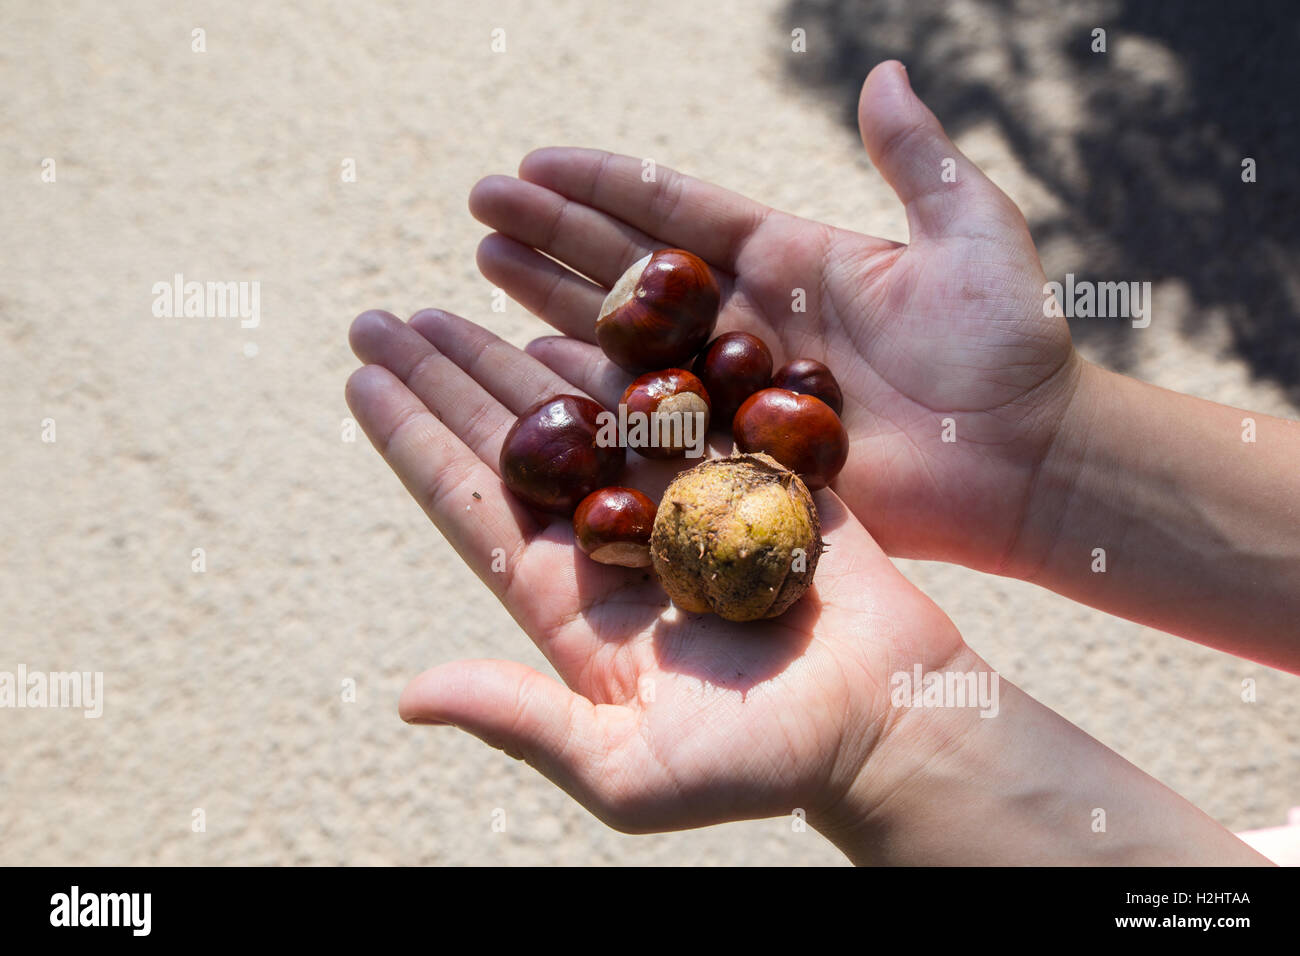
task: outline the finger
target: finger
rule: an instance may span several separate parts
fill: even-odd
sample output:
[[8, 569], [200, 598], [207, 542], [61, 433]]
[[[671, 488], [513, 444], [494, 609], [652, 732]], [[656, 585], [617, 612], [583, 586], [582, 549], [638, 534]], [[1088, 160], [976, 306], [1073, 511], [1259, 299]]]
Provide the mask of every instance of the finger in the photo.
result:
[[[645, 603], [647, 594], [661, 593], [655, 585], [631, 586], [627, 569], [596, 565], [576, 551], [570, 523], [553, 519], [544, 526], [506, 489], [495, 471], [496, 457], [490, 465], [451, 432], [390, 369], [368, 364], [350, 377], [346, 396], [357, 420], [398, 477], [465, 562], [486, 583], [508, 611], [561, 673], [572, 673], [587, 665], [603, 636], [588, 627], [564, 633], [563, 624], [572, 619], [578, 601], [604, 602], [613, 609], [629, 602]], [[622, 603], [609, 597], [622, 589]]]
[[524, 158], [519, 169], [520, 177], [628, 223], [663, 244], [689, 249], [718, 268], [736, 273], [741, 248], [770, 212], [770, 208], [725, 189], [656, 165], [651, 182], [642, 178], [647, 168], [641, 159], [590, 149], [552, 147], [533, 151]]
[[[589, 350], [588, 357], [603, 368], [606, 378], [567, 374], [564, 366], [553, 369], [536, 357], [519, 350], [474, 323], [449, 313], [431, 309], [417, 314], [410, 322], [437, 350], [458, 364], [464, 363], [464, 370], [517, 415], [541, 400], [560, 394], [577, 394], [591, 397], [608, 409], [616, 409], [631, 376], [609, 363], [598, 348], [562, 336], [555, 339]], [[639, 456], [629, 463], [623, 481], [657, 499], [679, 468], [678, 461], [643, 460]], [[616, 572], [603, 583], [614, 586], [623, 582]], [[546, 572], [554, 578], [559, 566], [552, 562]], [[594, 582], [596, 571], [590, 568], [586, 576]], [[588, 386], [600, 389], [598, 398]]]
[[[656, 586], [637, 587], [626, 569], [592, 563], [576, 550], [570, 523], [552, 519], [543, 527], [498, 479], [501, 445], [516, 417], [418, 332], [388, 313], [373, 312], [360, 315], [353, 325], [353, 345], [359, 356], [379, 355], [390, 365], [370, 365], [353, 376], [348, 393], [359, 421], [395, 472], [469, 565], [481, 577], [562, 674], [585, 665], [603, 635], [591, 626], [566, 632], [563, 625], [572, 620], [576, 601], [604, 602], [615, 609], [626, 603], [645, 604], [648, 596], [663, 595]], [[515, 349], [516, 357], [552, 378], [555, 374]], [[476, 531], [475, 519], [480, 514], [492, 519]], [[609, 600], [614, 593], [624, 594], [622, 602]], [[578, 391], [564, 382], [563, 394]]]
[[405, 687], [399, 702], [399, 715], [409, 723], [453, 725], [526, 762], [602, 818], [609, 819], [606, 811], [609, 774], [603, 773], [615, 741], [635, 741], [636, 714], [626, 706], [594, 703], [523, 664], [509, 661], [471, 660], [444, 664], [420, 674]]
[[539, 402], [561, 394], [589, 394], [539, 361], [475, 323], [438, 309], [427, 309], [415, 314], [409, 325], [441, 354], [447, 357], [516, 417]]
[[531, 312], [561, 331], [587, 341], [594, 341], [595, 320], [607, 291], [530, 247], [498, 232], [482, 239], [477, 251], [477, 264], [482, 275]]
[[465, 562], [500, 597], [510, 588], [515, 559], [504, 562], [505, 571], [493, 570], [495, 549], [501, 548], [511, 560], [522, 551], [529, 538], [539, 530], [535, 520], [503, 488], [495, 472], [430, 412], [424, 403], [388, 369], [370, 364], [352, 374], [345, 389], [348, 404], [359, 424], [396, 475]]
[[524, 348], [527, 353], [610, 410], [616, 408], [633, 377], [607, 359], [599, 347], [565, 336], [548, 336], [533, 340]]
[[427, 409], [494, 471], [498, 471], [501, 446], [516, 416], [450, 359], [436, 350], [421, 334], [389, 313], [373, 310], [361, 314], [354, 321], [349, 334], [353, 351], [363, 363], [385, 367], [402, 381]]
[[612, 217], [542, 186], [505, 176], [489, 176], [477, 183], [470, 192], [469, 207], [475, 218], [497, 231], [544, 252], [606, 287], [612, 287], [629, 265], [662, 245], [640, 231]]
[[936, 117], [912, 91], [905, 67], [897, 61], [887, 61], [877, 65], [866, 78], [859, 100], [859, 122], [862, 140], [872, 162], [905, 205], [912, 240], [929, 237], [999, 235], [1012, 227], [1023, 228], [1023, 217], [1013, 202], [953, 145]]

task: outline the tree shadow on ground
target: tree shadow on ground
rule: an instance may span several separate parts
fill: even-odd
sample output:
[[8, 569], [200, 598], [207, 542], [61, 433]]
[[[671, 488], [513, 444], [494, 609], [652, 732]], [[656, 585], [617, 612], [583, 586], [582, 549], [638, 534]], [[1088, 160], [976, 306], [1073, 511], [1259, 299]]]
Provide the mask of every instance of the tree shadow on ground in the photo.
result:
[[[1225, 4], [1220, 0], [1089, 0], [1067, 4], [982, 0], [891, 0], [871, 4], [839, 0], [793, 0], [782, 15], [785, 28], [806, 30], [808, 52], [788, 57], [792, 76], [831, 97], [855, 130], [857, 94], [871, 65], [892, 57], [907, 64], [914, 88], [954, 134], [989, 121], [996, 124], [1025, 170], [1056, 197], [1058, 212], [1030, 219], [1040, 249], [1067, 242], [1075, 277], [1105, 280], [1182, 280], [1193, 304], [1180, 332], [1195, 336], [1214, 312], [1225, 316], [1235, 349], [1257, 376], [1277, 383], [1300, 405], [1300, 125], [1294, 103], [1300, 87], [1300, 7], [1291, 0], [1266, 0], [1250, 5]], [[1137, 331], [1125, 323], [1082, 319], [1070, 323], [1077, 339], [1090, 342], [1114, 367], [1129, 368]], [[1257, 182], [1243, 182], [1243, 158], [1255, 159]], [[1094, 28], [1106, 30], [1106, 53], [1094, 52]]]

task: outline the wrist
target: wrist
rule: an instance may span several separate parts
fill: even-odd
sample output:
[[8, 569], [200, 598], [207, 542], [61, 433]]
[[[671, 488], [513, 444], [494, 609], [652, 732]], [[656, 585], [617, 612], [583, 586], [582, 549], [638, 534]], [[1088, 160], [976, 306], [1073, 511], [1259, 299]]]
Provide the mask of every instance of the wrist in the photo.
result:
[[[998, 679], [995, 713], [980, 707], [910, 707], [893, 716], [868, 762], [837, 806], [810, 822], [857, 865], [1266, 865], [1268, 861], [1186, 801], [1010, 683]], [[975, 653], [965, 646], [942, 671], [996, 675]]]
[[1049, 562], [1065, 528], [1078, 487], [1089, 459], [1089, 452], [1098, 436], [1100, 420], [1112, 418], [1116, 412], [1113, 403], [1123, 378], [1076, 356], [1068, 390], [1061, 395], [1063, 406], [1042, 456], [1036, 463], [1025, 502], [1024, 518], [1001, 574], [1036, 583]]
[[1294, 504], [1300, 491], [1294, 463], [1300, 450], [1300, 425], [1166, 390], [1084, 362], [1067, 410], [1035, 472], [1010, 561], [999, 570], [1129, 620], [1286, 670], [1300, 669], [1294, 625], [1300, 587], [1300, 548], [1297, 544]]
[[[917, 864], [922, 861], [897, 842], [897, 834], [909, 818], [918, 823], [924, 815], [914, 798], [919, 784], [927, 774], [941, 773], [939, 763], [952, 766], [979, 716], [956, 709], [932, 709], [896, 705], [893, 682], [884, 690], [891, 699], [880, 737], [867, 761], [837, 802], [808, 821], [856, 865]], [[939, 672], [978, 671], [984, 664], [964, 643]]]

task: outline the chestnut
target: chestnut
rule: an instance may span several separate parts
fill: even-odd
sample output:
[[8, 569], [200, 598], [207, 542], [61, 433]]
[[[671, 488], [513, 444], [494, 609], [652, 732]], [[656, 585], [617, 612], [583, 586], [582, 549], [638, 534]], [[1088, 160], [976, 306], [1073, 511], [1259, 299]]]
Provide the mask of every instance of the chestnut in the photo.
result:
[[643, 257], [626, 270], [603, 301], [596, 321], [595, 332], [597, 342], [610, 360], [633, 374], [685, 364], [704, 346], [715, 328], [720, 302], [720, 289], [708, 266], [699, 257], [681, 249], [662, 249]]
[[574, 395], [561, 395], [541, 401], [523, 413], [506, 435], [499, 459], [501, 476], [507, 488], [528, 505], [541, 511], [570, 516], [579, 502], [594, 491], [617, 481], [624, 464], [625, 452], [617, 443], [603, 444], [597, 440], [601, 429], [600, 416], [611, 415], [592, 399]]
[[786, 363], [773, 376], [771, 383], [772, 387], [782, 388], [802, 394], [812, 395], [822, 400], [839, 416], [843, 412], [843, 399], [841, 390], [834, 376], [828, 367], [822, 363], [808, 358], [798, 358]]
[[574, 528], [579, 549], [599, 563], [631, 567], [645, 567], [652, 564], [649, 547], [657, 510], [655, 503], [639, 490], [623, 487], [606, 487], [592, 493], [582, 500], [574, 514]]
[[766, 388], [749, 397], [740, 408], [733, 421], [733, 432], [737, 448], [744, 453], [764, 452], [801, 477], [811, 491], [828, 485], [845, 465], [848, 451], [848, 435], [839, 418], [829, 406], [819, 398], [780, 388]]
[[[695, 457], [702, 455], [710, 417], [711, 405], [708, 392], [697, 376], [683, 369], [672, 368], [648, 373], [636, 378], [622, 396], [621, 404], [625, 406], [630, 426], [634, 422], [633, 415], [643, 416], [649, 426], [645, 443], [628, 445], [645, 457], [661, 459], [685, 455], [689, 447], [696, 452]], [[698, 443], [690, 441], [688, 436], [698, 436]], [[628, 435], [634, 434], [630, 427]]]
[[694, 371], [703, 383], [711, 398], [715, 422], [730, 422], [743, 402], [752, 394], [770, 384], [773, 367], [772, 353], [759, 338], [747, 332], [733, 331], [719, 336], [707, 345], [694, 364]]

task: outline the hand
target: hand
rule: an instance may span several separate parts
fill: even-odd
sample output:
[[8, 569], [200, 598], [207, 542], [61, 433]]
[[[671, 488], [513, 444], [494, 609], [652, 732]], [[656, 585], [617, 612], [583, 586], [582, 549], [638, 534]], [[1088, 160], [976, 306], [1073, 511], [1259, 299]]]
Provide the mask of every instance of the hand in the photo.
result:
[[[463, 319], [430, 309], [404, 324], [388, 313], [366, 312], [353, 324], [352, 346], [367, 365], [350, 378], [347, 398], [358, 420], [418, 502], [554, 665], [567, 687], [522, 665], [497, 661], [455, 662], [427, 671], [408, 686], [399, 706], [407, 721], [455, 724], [528, 761], [612, 826], [636, 833], [803, 811], [855, 861], [921, 863], [1259, 863], [1262, 859], [1197, 810], [1005, 681], [997, 721], [966, 708], [892, 708], [889, 677], [919, 664], [925, 673], [987, 670], [938, 608], [900, 576], [854, 513], [895, 553], [940, 558], [1012, 574], [1025, 568], [1017, 546], [1022, 524], [1045, 521], [1034, 488], [1053, 446], [1084, 372], [1062, 320], [1042, 317], [1043, 275], [1019, 212], [949, 142], [893, 63], [869, 76], [860, 107], [868, 152], [907, 206], [912, 243], [907, 247], [795, 219], [666, 170], [647, 188], [636, 160], [579, 150], [543, 150], [524, 159], [520, 180], [489, 178], [470, 197], [474, 213], [498, 230], [479, 250], [483, 273], [571, 337], [538, 340], [527, 356]], [[627, 382], [590, 343], [592, 320], [606, 288], [640, 255], [666, 244], [689, 248], [710, 262], [726, 284], [721, 329], [748, 328], [794, 356], [826, 359], [844, 386], [852, 458], [834, 488], [816, 494], [828, 545], [812, 592], [777, 621], [743, 625], [676, 612], [648, 572], [598, 566], [577, 553], [567, 521], [539, 522], [505, 491], [495, 471], [502, 440], [515, 415], [543, 396], [582, 391], [611, 406]], [[626, 483], [658, 495], [673, 467], [632, 457]], [[1099, 805], [1124, 825], [1100, 834], [1087, 825]], [[958, 442], [942, 443], [941, 418], [956, 420]], [[796, 287], [808, 293], [806, 314], [788, 310]], [[938, 173], [951, 156], [959, 181], [944, 184]], [[1061, 487], [1072, 482], [1056, 465], [1044, 480]]]
[[[524, 158], [517, 178], [489, 177], [475, 186], [469, 203], [475, 216], [497, 231], [480, 245], [479, 268], [488, 279], [568, 336], [539, 339], [527, 350], [607, 405], [615, 404], [629, 378], [606, 361], [592, 343], [594, 319], [604, 294], [627, 266], [652, 249], [679, 245], [710, 262], [724, 286], [719, 331], [744, 328], [770, 343], [783, 359], [806, 356], [827, 362], [841, 383], [852, 451], [833, 489], [890, 554], [958, 562], [980, 569], [1028, 576], [1033, 558], [1018, 552], [1019, 531], [1030, 509], [1036, 473], [1071, 400], [1081, 367], [1064, 319], [1043, 316], [1045, 277], [1022, 215], [1012, 202], [953, 146], [934, 117], [912, 92], [900, 64], [890, 62], [871, 71], [858, 107], [863, 138], [871, 159], [907, 207], [911, 243], [907, 246], [788, 215], [660, 167], [655, 183], [642, 182], [640, 160], [590, 150], [545, 148]], [[791, 311], [796, 288], [806, 292], [806, 312]], [[956, 183], [940, 177], [948, 158], [955, 160]], [[941, 440], [947, 417], [954, 420], [956, 442]]]
[[[399, 712], [411, 723], [451, 723], [532, 764], [608, 824], [628, 832], [649, 832], [804, 811], [808, 821], [857, 863], [1214, 864], [1266, 862], [1211, 819], [1007, 682], [1000, 680], [995, 719], [968, 707], [892, 707], [891, 676], [901, 670], [966, 674], [990, 670], [963, 642], [942, 612], [902, 577], [831, 490], [815, 493], [828, 544], [811, 591], [778, 620], [740, 625], [674, 611], [649, 572], [596, 565], [578, 552], [567, 520], [536, 520], [504, 489], [495, 470], [502, 441], [516, 414], [541, 396], [574, 391], [573, 385], [475, 325], [441, 312], [427, 310], [405, 324], [386, 312], [365, 312], [352, 326], [352, 346], [367, 365], [349, 379], [347, 395], [356, 418], [416, 500], [552, 663], [567, 686], [512, 661], [462, 661], [441, 665], [417, 677], [402, 694]], [[632, 455], [627, 482], [655, 493], [668, 471]], [[1101, 805], [1115, 824], [1100, 834], [1089, 825]], [[497, 548], [506, 557], [503, 571], [492, 570]]]
[[[596, 565], [577, 550], [568, 520], [535, 518], [504, 489], [497, 472], [501, 443], [518, 413], [542, 398], [580, 390], [540, 363], [464, 319], [429, 309], [404, 323], [385, 312], [364, 312], [352, 325], [351, 345], [366, 365], [350, 378], [346, 396], [359, 423], [430, 518], [537, 645], [569, 687], [518, 663], [467, 660], [438, 666], [413, 680], [401, 698], [400, 713], [411, 723], [451, 723], [529, 762], [611, 826], [637, 833], [805, 811], [812, 826], [847, 828], [871, 798], [855, 780], [881, 740], [926, 717], [889, 707], [888, 675], [919, 663], [929, 671], [967, 653], [953, 625], [937, 607], [905, 580], [831, 491], [815, 494], [828, 547], [818, 567], [814, 589], [778, 620], [740, 625], [675, 611], [650, 571]], [[625, 483], [657, 496], [678, 463], [653, 463], [630, 454]], [[926, 733], [910, 731], [909, 760], [939, 745]], [[889, 787], [887, 769], [873, 763], [873, 780]], [[495, 549], [505, 557], [504, 570], [493, 571]]]

